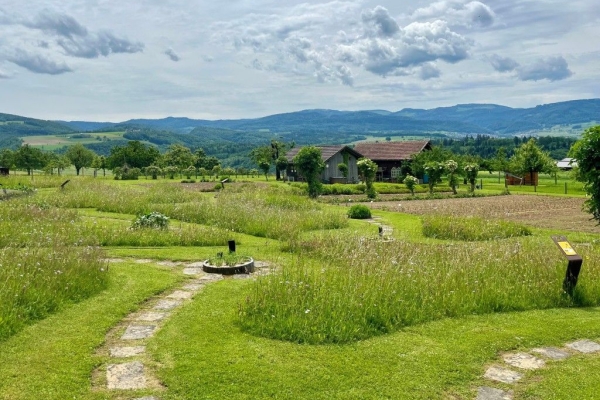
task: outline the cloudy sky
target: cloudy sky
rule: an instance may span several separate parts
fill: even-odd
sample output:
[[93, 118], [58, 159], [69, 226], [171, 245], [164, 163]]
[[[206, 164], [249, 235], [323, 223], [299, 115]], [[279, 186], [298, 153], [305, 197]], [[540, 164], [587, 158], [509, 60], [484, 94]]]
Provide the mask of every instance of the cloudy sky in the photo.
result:
[[600, 97], [600, 3], [596, 0], [467, 0], [433, 1], [353, 0], [349, 1], [241, 0], [214, 1], [202, 0], [43, 0], [1, 0], [0, 5], [0, 112], [39, 118], [104, 121], [173, 116], [213, 119], [254, 117], [313, 108], [350, 110], [373, 109], [431, 108], [466, 103], [494, 103], [518, 108], [575, 99]]

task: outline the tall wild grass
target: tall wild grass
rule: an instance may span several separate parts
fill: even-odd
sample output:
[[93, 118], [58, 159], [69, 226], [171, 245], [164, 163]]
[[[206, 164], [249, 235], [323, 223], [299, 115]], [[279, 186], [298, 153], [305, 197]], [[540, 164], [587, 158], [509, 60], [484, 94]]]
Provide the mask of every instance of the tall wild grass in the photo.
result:
[[530, 228], [524, 225], [518, 223], [496, 219], [491, 219], [473, 216], [465, 217], [446, 215], [427, 215], [422, 218], [422, 232], [425, 237], [450, 240], [475, 241], [493, 240], [524, 236], [529, 236], [533, 233]]
[[341, 239], [332, 235], [313, 239], [302, 246], [308, 251], [272, 275], [259, 278], [250, 288], [246, 299], [239, 307], [239, 321], [243, 329], [258, 335], [301, 343], [345, 343], [395, 331], [399, 328], [442, 318], [478, 314], [600, 304], [600, 265], [598, 248], [587, 249], [583, 254], [586, 260], [574, 298], [570, 298], [561, 290], [566, 267], [564, 261], [551, 241], [533, 237], [480, 243], [476, 246], [462, 242], [435, 245], [400, 241], [387, 242], [355, 236]]
[[0, 202], [0, 340], [12, 335], [33, 321], [43, 318], [68, 303], [79, 301], [100, 292], [107, 285], [107, 265], [99, 248], [86, 245], [73, 234], [77, 214], [71, 211], [39, 208], [39, 206], [24, 204], [17, 201]]

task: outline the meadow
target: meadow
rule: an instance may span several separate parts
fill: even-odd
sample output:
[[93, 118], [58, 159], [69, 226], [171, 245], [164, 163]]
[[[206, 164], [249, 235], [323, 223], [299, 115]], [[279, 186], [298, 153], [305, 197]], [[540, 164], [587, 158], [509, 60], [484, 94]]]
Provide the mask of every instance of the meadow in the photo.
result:
[[[582, 197], [501, 194], [504, 188], [490, 189], [492, 176], [480, 193], [497, 196], [367, 202], [376, 220], [351, 220], [347, 216], [349, 195], [309, 201], [300, 185], [240, 179], [217, 192], [205, 192], [201, 184], [182, 184], [175, 180], [119, 181], [76, 176], [62, 191], [58, 187], [66, 177], [0, 177], [5, 186], [34, 185], [37, 190], [0, 202], [0, 399], [28, 399], [33, 398], [130, 399], [153, 395], [161, 399], [233, 398], [380, 399], [474, 399], [484, 371], [504, 352], [562, 343], [569, 340], [600, 338], [600, 237], [595, 230], [544, 222], [548, 220], [567, 221], [581, 211]], [[144, 391], [100, 390], [94, 386], [97, 367], [107, 362], [109, 356], [97, 352], [120, 320], [160, 294], [191, 278], [183, 275], [181, 263], [200, 262], [226, 250], [228, 240], [236, 240], [239, 253], [271, 265], [270, 273], [249, 279], [227, 279], [211, 284], [171, 317], [148, 343], [148, 367], [158, 378], [161, 385]], [[572, 387], [566, 376], [580, 365], [593, 369], [594, 359], [573, 359], [563, 366], [528, 373], [532, 378], [514, 386], [516, 399], [546, 398], [552, 392], [583, 398], [600, 386], [589, 379], [582, 388]], [[562, 290], [566, 262], [549, 236], [565, 233], [585, 261], [577, 288], [571, 296]], [[169, 217], [169, 229], [131, 229], [135, 217], [150, 212], [159, 212]], [[410, 198], [401, 185], [384, 184], [397, 191], [389, 195]], [[385, 224], [392, 234], [380, 238], [376, 224]]]

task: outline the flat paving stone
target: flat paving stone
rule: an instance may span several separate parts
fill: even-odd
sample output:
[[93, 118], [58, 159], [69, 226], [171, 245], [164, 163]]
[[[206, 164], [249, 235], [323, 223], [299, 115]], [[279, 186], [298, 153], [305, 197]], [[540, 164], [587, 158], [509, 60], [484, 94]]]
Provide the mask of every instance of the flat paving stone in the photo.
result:
[[145, 346], [133, 346], [129, 347], [116, 347], [110, 348], [110, 356], [117, 358], [123, 358], [132, 357], [141, 354], [145, 352]]
[[251, 277], [251, 274], [247, 274], [243, 273], [245, 274], [236, 274], [232, 275], [232, 278], [235, 279], [247, 279]]
[[195, 262], [186, 264], [186, 267], [193, 268], [199, 268], [201, 269], [204, 263], [204, 261], [197, 261], [199, 262]]
[[156, 263], [157, 264], [161, 266], [171, 267], [175, 267], [183, 264], [181, 262], [167, 261], [161, 261]]
[[134, 399], [135, 400], [159, 400], [159, 398], [154, 396], [147, 396], [143, 397]]
[[206, 274], [203, 276], [198, 278], [199, 281], [216, 281], [221, 280], [223, 279], [223, 275], [219, 274]]
[[155, 306], [154, 305], [153, 309], [158, 310], [171, 310], [177, 307], [182, 304], [182, 300], [159, 300]]
[[501, 367], [493, 366], [488, 368], [484, 375], [485, 378], [492, 380], [509, 384], [516, 382], [521, 379], [523, 375], [517, 372]]
[[144, 366], [140, 361], [121, 364], [112, 364], [107, 366], [107, 388], [113, 390], [142, 389], [146, 388], [146, 379], [144, 375]]
[[154, 312], [147, 312], [145, 313], [140, 315], [135, 319], [139, 321], [155, 322], [160, 321], [164, 319], [169, 315], [168, 313]]
[[200, 283], [192, 283], [190, 284], [185, 285], [181, 288], [184, 290], [193, 291], [191, 292], [196, 292], [200, 290], [204, 287], [204, 285]]
[[508, 392], [498, 389], [490, 387], [478, 387], [478, 394], [476, 400], [512, 400], [513, 398], [512, 391]]
[[192, 267], [188, 267], [183, 269], [183, 274], [186, 275], [197, 275], [203, 273], [203, 272], [202, 268]]
[[585, 339], [570, 343], [565, 346], [585, 354], [592, 353], [600, 351], [600, 344], [587, 339]]
[[529, 370], [533, 370], [541, 368], [545, 365], [545, 361], [534, 356], [530, 354], [524, 353], [515, 353], [513, 354], [506, 354], [502, 357], [506, 363], [517, 368]]
[[150, 259], [137, 259], [133, 262], [140, 264], [144, 264], [151, 263], [154, 261]]
[[144, 339], [149, 337], [153, 335], [156, 329], [156, 325], [131, 325], [127, 327], [125, 332], [121, 337], [122, 340], [135, 340]]
[[166, 298], [171, 299], [182, 300], [189, 299], [193, 297], [193, 293], [189, 291], [177, 290], [167, 296], [166, 297]]
[[553, 360], [563, 360], [569, 357], [569, 353], [560, 349], [552, 347], [546, 347], [544, 348], [536, 348], [531, 350], [531, 351], [542, 355]]

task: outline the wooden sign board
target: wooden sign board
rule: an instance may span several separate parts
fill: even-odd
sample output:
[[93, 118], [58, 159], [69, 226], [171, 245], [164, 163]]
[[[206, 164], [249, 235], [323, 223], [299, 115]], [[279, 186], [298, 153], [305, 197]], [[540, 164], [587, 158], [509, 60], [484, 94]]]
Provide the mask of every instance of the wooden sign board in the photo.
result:
[[565, 236], [552, 236], [552, 239], [567, 259], [568, 261], [567, 269], [565, 279], [563, 283], [563, 289], [568, 293], [572, 295], [578, 279], [582, 264], [583, 258], [579, 255], [577, 253]]

